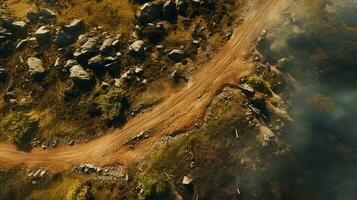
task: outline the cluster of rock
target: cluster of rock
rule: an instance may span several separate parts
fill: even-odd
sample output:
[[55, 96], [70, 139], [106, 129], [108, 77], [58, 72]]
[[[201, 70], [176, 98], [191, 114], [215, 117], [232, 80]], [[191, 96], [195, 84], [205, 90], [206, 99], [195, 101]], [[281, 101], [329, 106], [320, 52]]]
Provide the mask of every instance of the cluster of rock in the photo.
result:
[[123, 180], [127, 181], [129, 180], [129, 176], [128, 175], [124, 170], [122, 166], [118, 165], [113, 165], [101, 167], [98, 167], [94, 165], [90, 164], [85, 164], [78, 166], [74, 167], [74, 171], [78, 172], [81, 174], [86, 175], [97, 176], [95, 177], [106, 181], [110, 181]]
[[31, 170], [27, 175], [27, 177], [31, 179], [31, 183], [34, 185], [38, 183], [45, 178], [45, 177], [48, 172], [46, 169], [38, 169], [34, 170]]

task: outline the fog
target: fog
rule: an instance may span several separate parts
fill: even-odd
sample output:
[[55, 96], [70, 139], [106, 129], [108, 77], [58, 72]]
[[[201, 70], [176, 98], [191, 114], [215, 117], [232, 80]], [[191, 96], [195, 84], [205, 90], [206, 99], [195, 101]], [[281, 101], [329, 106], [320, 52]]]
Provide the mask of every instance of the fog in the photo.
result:
[[[264, 179], [263, 185], [278, 181], [280, 185], [281, 199], [330, 199], [353, 200], [357, 199], [357, 0], [300, 0], [294, 7], [287, 22], [281, 25], [280, 29], [269, 34], [267, 40], [260, 45], [260, 50], [272, 64], [279, 65], [280, 69], [293, 77], [300, 83], [301, 89], [292, 99], [292, 104], [288, 110], [294, 121], [287, 126], [283, 134], [283, 139], [291, 149], [291, 158], [287, 160], [283, 159], [272, 165], [271, 173], [275, 173], [274, 180]], [[283, 57], [287, 58], [285, 62], [278, 62]]]

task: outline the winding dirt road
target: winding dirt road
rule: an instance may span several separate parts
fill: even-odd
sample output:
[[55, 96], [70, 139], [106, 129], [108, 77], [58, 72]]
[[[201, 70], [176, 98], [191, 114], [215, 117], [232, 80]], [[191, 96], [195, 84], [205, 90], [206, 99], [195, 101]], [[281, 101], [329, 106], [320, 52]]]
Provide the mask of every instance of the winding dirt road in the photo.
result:
[[[148, 154], [154, 143], [164, 135], [184, 128], [190, 125], [202, 116], [206, 108], [217, 91], [224, 85], [228, 83], [236, 83], [243, 77], [251, 73], [254, 68], [254, 62], [250, 61], [249, 50], [251, 46], [263, 30], [269, 28], [273, 25], [278, 24], [282, 12], [292, 4], [292, 0], [258, 0], [254, 6], [245, 18], [244, 22], [234, 30], [234, 34], [226, 45], [208, 62], [203, 65], [193, 76], [191, 82], [180, 91], [171, 95], [163, 102], [155, 107], [150, 111], [130, 120], [122, 129], [111, 130], [104, 136], [88, 143], [76, 145], [72, 147], [63, 147], [48, 150], [34, 149], [30, 153], [26, 152], [18, 151], [14, 145], [7, 143], [0, 143], [0, 167], [13, 167], [23, 164], [29, 166], [44, 166], [48, 168], [61, 169], [67, 169], [75, 164], [92, 163], [100, 166], [115, 162], [121, 163], [125, 165], [129, 165], [138, 161]], [[130, 138], [138, 134], [141, 130], [155, 129], [155, 134], [150, 138], [140, 143], [132, 150], [123, 144]]]

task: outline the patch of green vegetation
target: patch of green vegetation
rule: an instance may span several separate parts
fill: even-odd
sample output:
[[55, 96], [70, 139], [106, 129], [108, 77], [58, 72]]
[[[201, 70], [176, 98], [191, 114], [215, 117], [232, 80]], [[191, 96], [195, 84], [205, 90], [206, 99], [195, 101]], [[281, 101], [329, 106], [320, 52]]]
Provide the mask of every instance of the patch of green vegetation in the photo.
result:
[[66, 198], [66, 200], [89, 200], [94, 199], [91, 191], [91, 187], [87, 184], [79, 182], [75, 182], [70, 188], [68, 191]]
[[39, 117], [35, 114], [28, 114], [21, 112], [17, 112], [8, 115], [0, 121], [0, 132], [2, 135], [6, 135], [9, 140], [19, 147], [26, 147], [29, 143], [31, 141], [32, 137], [36, 132], [38, 128], [39, 122]]
[[96, 102], [98, 106], [98, 108], [102, 113], [103, 118], [111, 122], [114, 121], [118, 121], [122, 120], [124, 112], [128, 106], [128, 100], [125, 92], [121, 90], [113, 89], [114, 90], [110, 90], [105, 94], [100, 95], [96, 100]]
[[263, 93], [271, 95], [272, 93], [271, 91], [271, 87], [270, 83], [269, 83], [262, 78], [264, 77], [254, 74], [253, 74], [246, 78], [246, 83], [247, 83], [256, 90]]
[[164, 199], [166, 200], [173, 199], [168, 183], [164, 176], [156, 173], [151, 173], [149, 174], [145, 173], [144, 175], [140, 177], [140, 181], [139, 182], [141, 186], [142, 189], [140, 193], [139, 199], [152, 199], [159, 200]]

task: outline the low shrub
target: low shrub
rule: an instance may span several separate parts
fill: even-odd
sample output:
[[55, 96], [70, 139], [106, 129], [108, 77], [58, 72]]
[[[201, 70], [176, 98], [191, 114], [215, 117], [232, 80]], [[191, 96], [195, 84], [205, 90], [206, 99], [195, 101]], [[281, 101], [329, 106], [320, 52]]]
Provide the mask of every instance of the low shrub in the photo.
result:
[[30, 143], [33, 136], [36, 132], [38, 129], [39, 121], [39, 117], [36, 115], [32, 114], [26, 114], [22, 112], [17, 112], [8, 115], [3, 118], [0, 122], [0, 130], [1, 134], [6, 136], [9, 140], [19, 147], [27, 147]]

